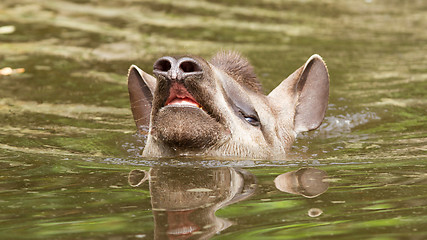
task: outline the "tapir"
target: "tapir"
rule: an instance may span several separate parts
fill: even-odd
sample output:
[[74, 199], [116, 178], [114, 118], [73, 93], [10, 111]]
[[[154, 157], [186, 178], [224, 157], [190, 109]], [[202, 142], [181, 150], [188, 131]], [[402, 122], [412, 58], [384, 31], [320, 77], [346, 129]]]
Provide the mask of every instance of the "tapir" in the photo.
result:
[[212, 157], [232, 157], [256, 159], [280, 159], [285, 158], [297, 134], [318, 128], [324, 118], [328, 103], [329, 93], [329, 74], [325, 63], [319, 55], [313, 55], [299, 68], [284, 80], [266, 96], [263, 92], [262, 87], [250, 62], [235, 51], [217, 53], [209, 62], [198, 56], [185, 55], [176, 57], [168, 56], [162, 57], [155, 62], [153, 68], [153, 76], [134, 65], [130, 67], [128, 74], [128, 86], [131, 108], [137, 128], [141, 131], [148, 128], [148, 134], [142, 156], [147, 157], [168, 157], [200, 155]]

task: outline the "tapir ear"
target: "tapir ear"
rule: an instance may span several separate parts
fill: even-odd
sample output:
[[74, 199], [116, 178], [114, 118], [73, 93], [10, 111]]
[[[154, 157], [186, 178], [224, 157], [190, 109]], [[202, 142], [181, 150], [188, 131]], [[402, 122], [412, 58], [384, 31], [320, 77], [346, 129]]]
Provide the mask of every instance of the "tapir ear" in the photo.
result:
[[319, 127], [325, 115], [328, 103], [329, 93], [329, 77], [326, 65], [319, 55], [314, 55], [309, 58], [305, 64], [293, 73], [286, 79], [275, 89], [269, 94], [269, 98], [276, 102], [280, 99], [286, 99], [292, 103], [284, 107], [295, 108], [294, 125], [294, 130], [297, 132], [307, 131], [315, 129]]
[[150, 116], [152, 105], [153, 95], [156, 83], [156, 79], [152, 76], [146, 73], [135, 65], [132, 65], [129, 70], [128, 75], [128, 86], [131, 108], [135, 123], [139, 131], [143, 128], [149, 126], [150, 120]]

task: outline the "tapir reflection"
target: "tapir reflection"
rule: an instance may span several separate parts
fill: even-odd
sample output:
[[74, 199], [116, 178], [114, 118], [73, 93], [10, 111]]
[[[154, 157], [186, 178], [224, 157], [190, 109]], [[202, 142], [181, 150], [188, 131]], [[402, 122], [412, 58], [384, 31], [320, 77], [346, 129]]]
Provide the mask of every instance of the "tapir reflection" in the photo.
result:
[[148, 179], [155, 226], [155, 239], [208, 239], [216, 233], [228, 228], [232, 223], [224, 219], [219, 218], [215, 216], [215, 212], [222, 207], [232, 204], [247, 198], [255, 192], [256, 186], [256, 180], [255, 176], [244, 170], [232, 168], [211, 168], [213, 169], [199, 168], [155, 167], [148, 171], [134, 170], [129, 173], [129, 185], [137, 187]]
[[325, 193], [329, 186], [327, 179], [327, 173], [322, 170], [314, 168], [302, 168], [295, 171], [284, 173], [276, 177], [274, 181], [275, 185], [277, 189], [283, 192], [300, 195], [309, 198], [313, 198]]

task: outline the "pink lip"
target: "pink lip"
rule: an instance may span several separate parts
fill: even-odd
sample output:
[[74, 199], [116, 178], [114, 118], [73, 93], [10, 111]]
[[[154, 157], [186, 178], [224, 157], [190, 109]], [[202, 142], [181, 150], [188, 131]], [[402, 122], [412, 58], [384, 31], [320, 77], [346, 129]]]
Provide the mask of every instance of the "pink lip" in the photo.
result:
[[171, 87], [170, 90], [168, 99], [166, 101], [165, 106], [173, 105], [182, 106], [192, 106], [196, 107], [201, 108], [200, 104], [196, 101], [194, 97], [189, 93], [185, 87], [181, 84], [174, 82]]
[[191, 216], [189, 215], [195, 210], [188, 210], [186, 211], [166, 211], [166, 212], [168, 219], [168, 227], [167, 232], [166, 232], [170, 240], [171, 239], [185, 239], [189, 238], [192, 234], [201, 229], [198, 225], [194, 223], [190, 220]]

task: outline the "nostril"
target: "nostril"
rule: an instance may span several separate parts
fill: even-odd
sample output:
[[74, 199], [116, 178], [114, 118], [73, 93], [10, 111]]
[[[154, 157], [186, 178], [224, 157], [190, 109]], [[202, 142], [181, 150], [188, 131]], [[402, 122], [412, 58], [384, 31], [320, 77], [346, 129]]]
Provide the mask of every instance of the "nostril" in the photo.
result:
[[180, 69], [185, 73], [201, 72], [202, 70], [200, 66], [196, 63], [192, 61], [190, 61], [186, 60], [188, 61], [183, 61], [179, 66]]
[[155, 63], [153, 69], [154, 67], [154, 70], [165, 72], [169, 71], [171, 68], [171, 62], [169, 60], [165, 59], [161, 59], [159, 60]]

